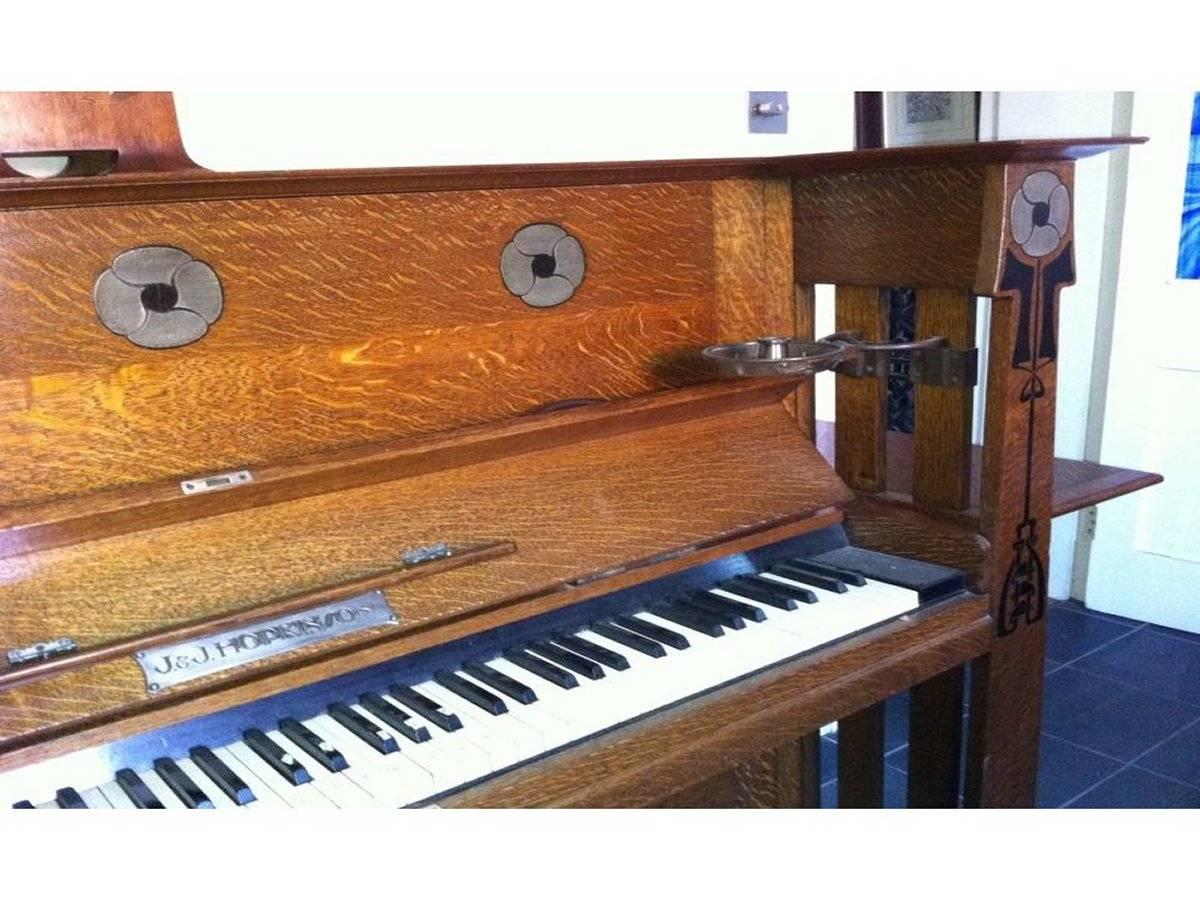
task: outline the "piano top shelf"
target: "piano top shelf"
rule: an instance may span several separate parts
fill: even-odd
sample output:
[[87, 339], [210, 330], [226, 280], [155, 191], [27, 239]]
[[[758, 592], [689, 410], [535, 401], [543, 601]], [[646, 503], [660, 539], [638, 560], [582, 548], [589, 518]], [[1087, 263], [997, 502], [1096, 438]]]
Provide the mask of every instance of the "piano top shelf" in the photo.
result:
[[41, 179], [26, 177], [0, 177], [0, 209], [63, 207], [198, 200], [553, 187], [752, 178], [800, 178], [894, 170], [1080, 159], [1146, 140], [1138, 137], [1092, 137], [1067, 139], [1002, 141], [861, 150], [791, 156], [746, 158], [565, 163], [289, 171], [219, 172], [192, 167], [166, 171], [140, 171], [96, 176]]
[[[1159, 474], [1104, 465], [1087, 461], [1055, 458], [1052, 495], [1052, 515], [1057, 517], [1125, 495], [1162, 482], [1164, 478]], [[887, 489], [890, 494], [912, 495], [912, 435], [891, 431], [887, 434]], [[817, 448], [832, 465], [835, 443], [833, 422], [817, 421]], [[972, 506], [977, 509], [980, 492], [980, 474], [982, 470], [982, 447], [975, 444], [972, 448]]]

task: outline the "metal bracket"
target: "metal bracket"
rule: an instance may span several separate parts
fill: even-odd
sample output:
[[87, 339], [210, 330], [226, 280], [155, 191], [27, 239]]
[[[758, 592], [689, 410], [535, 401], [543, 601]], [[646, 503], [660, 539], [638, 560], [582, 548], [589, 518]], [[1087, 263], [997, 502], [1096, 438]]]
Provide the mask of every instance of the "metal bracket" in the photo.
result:
[[925, 385], [962, 388], [974, 387], [978, 380], [978, 348], [961, 349], [940, 348], [913, 354], [909, 374], [913, 383]]

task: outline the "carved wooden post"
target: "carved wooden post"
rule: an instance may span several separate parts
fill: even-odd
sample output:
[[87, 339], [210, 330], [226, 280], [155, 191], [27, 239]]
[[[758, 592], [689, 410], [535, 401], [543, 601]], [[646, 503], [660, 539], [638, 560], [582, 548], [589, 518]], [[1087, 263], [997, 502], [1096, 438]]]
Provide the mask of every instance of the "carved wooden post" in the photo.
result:
[[995, 276], [987, 392], [981, 528], [992, 545], [987, 576], [996, 631], [992, 652], [977, 665], [973, 687], [976, 700], [972, 734], [976, 770], [968, 786], [968, 800], [988, 806], [1033, 806], [1035, 799], [1042, 693], [1053, 455], [1058, 291], [1074, 282], [1071, 200], [1073, 165], [1059, 162], [994, 167], [989, 173], [987, 220], [995, 225], [1000, 239], [984, 273]]

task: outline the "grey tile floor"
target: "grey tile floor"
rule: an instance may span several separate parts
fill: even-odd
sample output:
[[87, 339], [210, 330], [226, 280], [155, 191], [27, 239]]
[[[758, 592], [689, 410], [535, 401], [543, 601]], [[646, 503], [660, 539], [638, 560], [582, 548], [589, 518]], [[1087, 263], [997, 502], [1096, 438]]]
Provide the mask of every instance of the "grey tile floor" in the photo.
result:
[[[1049, 611], [1045, 695], [1037, 799], [1038, 807], [1200, 808], [1200, 636], [1087, 610], [1073, 601], [1053, 602]], [[904, 807], [907, 784], [907, 739], [908, 695], [904, 693], [888, 699], [885, 730], [885, 807]], [[836, 737], [822, 737], [822, 806], [836, 806]]]

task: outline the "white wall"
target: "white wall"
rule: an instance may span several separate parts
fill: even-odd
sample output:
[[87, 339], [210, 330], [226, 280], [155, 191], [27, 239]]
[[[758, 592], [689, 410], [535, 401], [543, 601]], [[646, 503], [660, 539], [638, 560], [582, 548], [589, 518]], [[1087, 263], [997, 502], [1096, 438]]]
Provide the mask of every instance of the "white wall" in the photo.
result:
[[[748, 134], [746, 91], [606, 93], [304, 93], [282, 94], [176, 92], [176, 102], [184, 143], [196, 163], [218, 170], [288, 169], [780, 155], [850, 149], [853, 145], [853, 93], [791, 90], [788, 135]], [[746, 87], [785, 90], [789, 85], [771, 84]]]
[[[1092, 389], [1092, 378], [1109, 189], [1109, 153], [1078, 161], [1076, 167], [1075, 196], [1076, 284], [1061, 293], [1055, 454], [1063, 458], [1085, 459], [1089, 399]], [[1107, 136], [1113, 134], [1115, 93], [1111, 92], [1003, 92], [984, 96], [981, 106], [981, 134], [994, 139]], [[1051, 535], [1049, 593], [1060, 599], [1071, 595], [1078, 513], [1055, 519]]]

